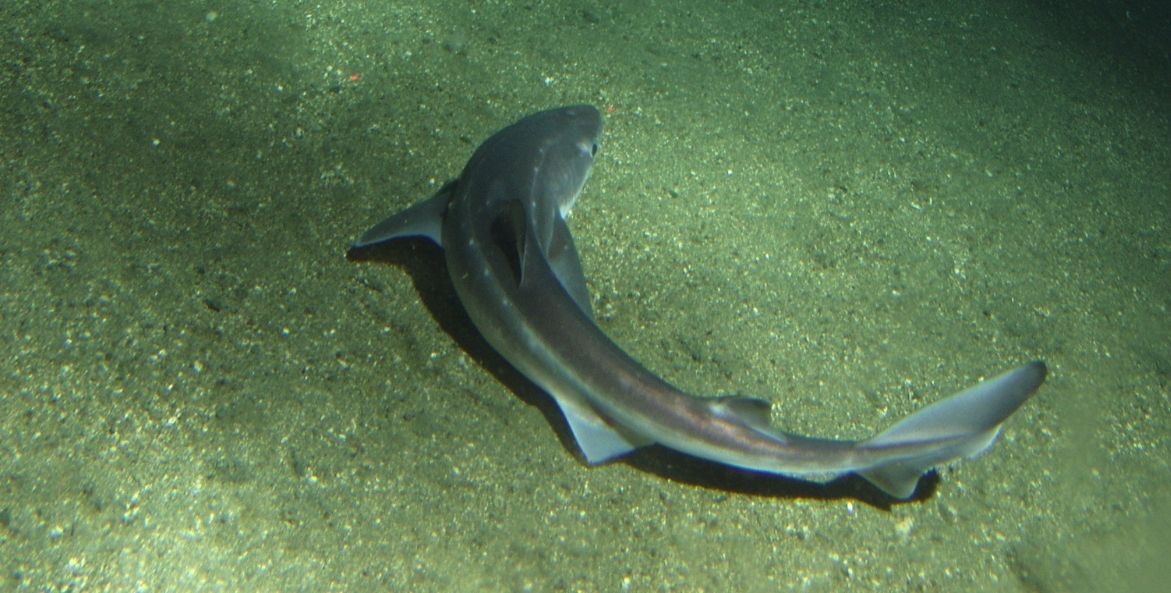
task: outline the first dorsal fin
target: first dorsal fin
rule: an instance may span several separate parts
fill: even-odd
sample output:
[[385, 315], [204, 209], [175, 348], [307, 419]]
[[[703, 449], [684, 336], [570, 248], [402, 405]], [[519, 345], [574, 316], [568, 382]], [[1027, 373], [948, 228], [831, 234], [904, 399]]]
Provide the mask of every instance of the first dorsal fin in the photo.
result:
[[758, 430], [769, 430], [771, 426], [771, 403], [766, 400], [743, 396], [722, 396], [711, 400], [709, 406], [713, 413], [725, 417], [733, 417]]
[[494, 244], [503, 256], [508, 267], [512, 273], [514, 282], [518, 287], [523, 281], [526, 260], [533, 243], [529, 233], [524, 206], [520, 200], [509, 200], [491, 223], [491, 237]]

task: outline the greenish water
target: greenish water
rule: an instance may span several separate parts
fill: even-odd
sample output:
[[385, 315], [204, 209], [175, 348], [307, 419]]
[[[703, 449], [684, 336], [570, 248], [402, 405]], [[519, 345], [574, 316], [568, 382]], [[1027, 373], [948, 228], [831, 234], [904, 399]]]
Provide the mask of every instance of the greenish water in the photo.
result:
[[[996, 591], [1029, 593], [1162, 590], [1171, 542], [1171, 66], [1166, 9], [1038, 3], [704, 2], [395, 2], [153, 3], [5, 1], [0, 12], [0, 591]], [[608, 114], [604, 150], [571, 220], [602, 328], [650, 368], [696, 394], [744, 393], [773, 399], [777, 424], [813, 435], [860, 438], [923, 404], [1036, 357], [1049, 361], [1052, 376], [985, 458], [941, 470], [924, 497], [891, 507], [850, 479], [826, 488], [721, 470], [655, 449], [598, 469], [584, 466], [544, 396], [515, 378], [469, 329], [445, 283], [439, 252], [420, 245], [396, 252], [392, 265], [346, 261], [344, 248], [372, 223], [435, 190], [491, 132], [538, 108], [592, 102]]]

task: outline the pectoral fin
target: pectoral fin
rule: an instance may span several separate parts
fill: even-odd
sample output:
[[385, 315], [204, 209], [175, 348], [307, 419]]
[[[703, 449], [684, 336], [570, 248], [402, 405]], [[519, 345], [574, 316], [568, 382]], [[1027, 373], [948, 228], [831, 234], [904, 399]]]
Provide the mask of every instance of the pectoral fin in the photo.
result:
[[363, 248], [396, 239], [408, 237], [421, 237], [429, 239], [442, 247], [441, 230], [451, 192], [456, 182], [452, 181], [446, 184], [429, 199], [417, 203], [391, 216], [366, 231], [351, 248]]
[[593, 318], [591, 302], [583, 270], [572, 236], [564, 219], [556, 215], [554, 222], [553, 232], [548, 251], [548, 258], [555, 274], [562, 285], [582, 311], [589, 317]]
[[574, 395], [563, 393], [551, 393], [564, 415], [574, 437], [587, 462], [591, 464], [601, 464], [622, 456], [640, 447], [651, 444], [651, 440], [609, 422], [595, 411], [589, 403]]

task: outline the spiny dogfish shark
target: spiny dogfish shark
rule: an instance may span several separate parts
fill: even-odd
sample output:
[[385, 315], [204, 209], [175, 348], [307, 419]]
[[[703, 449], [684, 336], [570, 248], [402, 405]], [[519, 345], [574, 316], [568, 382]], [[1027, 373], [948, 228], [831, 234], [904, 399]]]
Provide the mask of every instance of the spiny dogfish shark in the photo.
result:
[[769, 401], [743, 396], [699, 397], [683, 392], [649, 371], [606, 336], [595, 323], [583, 269], [565, 220], [586, 182], [600, 146], [603, 123], [600, 111], [586, 104], [536, 112], [495, 133], [477, 148], [457, 179], [446, 184], [432, 197], [394, 215], [365, 232], [352, 248], [359, 249], [406, 237], [427, 238], [444, 248], [447, 269], [459, 298], [480, 334], [515, 368], [555, 399], [588, 464], [611, 461], [641, 446], [656, 443], [690, 455], [739, 468], [821, 482], [855, 472], [895, 499], [911, 498], [921, 475], [933, 466], [980, 455], [994, 446], [1004, 423], [1040, 386], [1048, 372], [1043, 361], [1034, 361], [927, 406], [865, 441], [834, 440], [781, 432], [771, 424]]

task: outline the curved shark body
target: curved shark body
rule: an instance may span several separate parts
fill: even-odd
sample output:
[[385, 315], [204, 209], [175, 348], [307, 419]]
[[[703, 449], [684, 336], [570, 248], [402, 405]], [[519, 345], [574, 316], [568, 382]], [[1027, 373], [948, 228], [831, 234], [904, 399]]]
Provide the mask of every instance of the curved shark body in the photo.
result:
[[643, 367], [608, 338], [594, 322], [584, 274], [565, 219], [585, 183], [601, 141], [602, 117], [592, 106], [579, 105], [535, 113], [501, 130], [480, 145], [456, 180], [444, 186], [436, 195], [391, 217], [367, 231], [353, 247], [360, 248], [404, 237], [427, 237], [443, 247], [453, 285], [474, 324], [489, 343], [515, 367], [555, 399], [588, 463], [607, 462], [645, 444], [656, 443], [699, 457], [740, 468], [823, 481], [854, 471], [894, 498], [912, 497], [920, 475], [933, 466], [984, 452], [995, 443], [1004, 421], [1035, 392], [1046, 376], [1045, 364], [1037, 360], [921, 409], [872, 438], [861, 441], [830, 440], [785, 433], [771, 426], [769, 402], [745, 397], [697, 397], [682, 392]]

